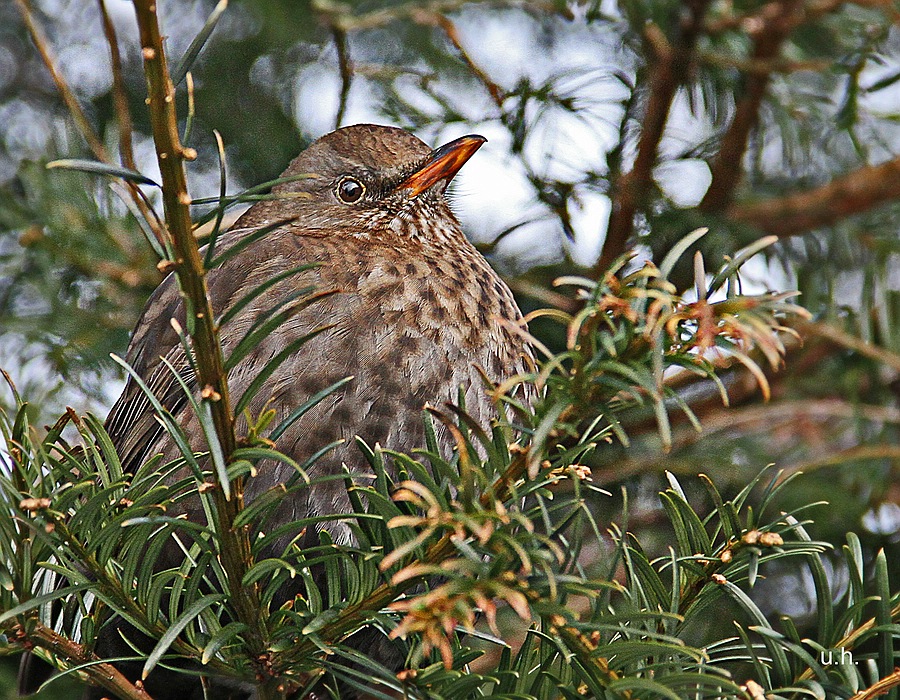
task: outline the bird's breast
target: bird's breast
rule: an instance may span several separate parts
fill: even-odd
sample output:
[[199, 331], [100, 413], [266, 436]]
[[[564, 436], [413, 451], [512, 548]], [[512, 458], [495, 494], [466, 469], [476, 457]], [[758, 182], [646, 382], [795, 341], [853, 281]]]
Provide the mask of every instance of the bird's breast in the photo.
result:
[[[461, 235], [451, 244], [440, 241], [431, 246], [412, 242], [401, 247], [373, 240], [365, 247], [349, 237], [298, 240], [297, 261], [318, 263], [311, 283], [319, 289], [335, 289], [338, 293], [312, 305], [297, 320], [297, 332], [307, 332], [320, 325], [330, 329], [301, 350], [299, 360], [321, 368], [315, 377], [304, 377], [304, 383], [331, 381], [350, 375], [356, 377], [343, 398], [359, 397], [363, 414], [378, 407], [384, 414], [410, 411], [417, 419], [424, 404], [454, 400], [461, 385], [467, 391], [467, 406], [485, 420], [494, 413], [483, 386], [479, 368], [495, 383], [524, 371], [525, 344], [512, 326], [522, 318], [510, 291], [482, 257]], [[288, 372], [285, 381], [295, 381], [296, 372]]]
[[504, 322], [519, 320], [520, 314], [507, 287], [472, 247], [463, 251], [420, 251], [418, 255], [381, 255], [357, 278], [356, 289], [367, 323], [400, 331], [401, 345], [410, 346], [418, 335], [437, 344], [452, 354], [459, 353], [473, 362], [483, 363], [504, 350], [504, 346], [516, 347], [522, 345], [512, 336]]

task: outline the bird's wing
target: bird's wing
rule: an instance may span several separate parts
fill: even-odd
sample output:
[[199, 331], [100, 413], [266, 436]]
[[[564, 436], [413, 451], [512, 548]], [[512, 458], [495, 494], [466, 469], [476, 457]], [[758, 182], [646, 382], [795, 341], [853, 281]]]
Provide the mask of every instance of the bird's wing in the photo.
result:
[[[173, 318], [184, 324], [184, 313], [174, 277], [170, 275], [161, 284], [150, 298], [137, 325], [127, 353], [126, 360], [135, 373], [141, 377], [146, 386], [170, 413], [177, 414], [184, 408], [187, 398], [163, 358], [173, 365], [192, 389], [196, 381], [181, 348], [178, 337], [171, 324]], [[123, 392], [113, 406], [107, 418], [105, 426], [116, 448], [126, 472], [134, 472], [146, 459], [149, 451], [162, 437], [164, 429], [155, 416], [151, 400], [133, 378], [129, 377]]]
[[[172, 327], [173, 318], [185, 328], [184, 304], [174, 275], [169, 275], [151, 296], [136, 326], [126, 357], [127, 362], [159, 402], [187, 432], [195, 449], [205, 449], [199, 442], [185, 393], [179, 378], [196, 394], [199, 387], [178, 335]], [[253, 242], [243, 251], [209, 273], [207, 277], [208, 289], [215, 313], [220, 314], [276, 275], [306, 262], [316, 262], [314, 249], [309, 252], [309, 260], [304, 259], [305, 253], [283, 242], [295, 238], [288, 229], [278, 229]], [[134, 472], [150, 457], [162, 451], [170, 459], [178, 455], [158, 418], [151, 400], [133, 377], [129, 377], [123, 392], [111, 409], [106, 422], [106, 428], [119, 454], [126, 472]], [[265, 317], [286, 298], [297, 304], [296, 292], [313, 288], [317, 283], [315, 271], [309, 270], [283, 280], [247, 303], [243, 310], [222, 329], [221, 340], [226, 358], [257, 321]], [[269, 357], [257, 351], [228, 376], [241, 392]], [[240, 241], [243, 235], [253, 230], [228, 231], [222, 250]]]

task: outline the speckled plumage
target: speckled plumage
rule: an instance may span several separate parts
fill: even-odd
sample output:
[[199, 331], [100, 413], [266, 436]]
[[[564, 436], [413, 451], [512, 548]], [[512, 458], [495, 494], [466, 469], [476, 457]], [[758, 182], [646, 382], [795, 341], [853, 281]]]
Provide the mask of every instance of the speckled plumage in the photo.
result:
[[[249, 405], [251, 415], [274, 407], [276, 425], [311, 396], [348, 375], [355, 378], [308, 412], [278, 439], [277, 447], [301, 463], [334, 440], [345, 441], [309, 468], [311, 478], [340, 472], [343, 463], [356, 473], [368, 468], [352, 437], [359, 435], [369, 444], [405, 452], [424, 446], [423, 405], [455, 400], [462, 385], [469, 414], [485, 428], [496, 413], [477, 368], [495, 382], [524, 371], [529, 350], [505, 322], [522, 320], [510, 290], [464, 236], [443, 195], [448, 181], [483, 140], [473, 136], [466, 147], [432, 150], [410, 133], [391, 127], [362, 125], [340, 129], [317, 140], [293, 162], [284, 174], [305, 176], [274, 188], [281, 198], [253, 205], [217, 243], [222, 251], [264, 227], [282, 222], [208, 275], [208, 288], [216, 314], [222, 314], [255, 287], [301, 265], [316, 266], [286, 277], [251, 302], [220, 329], [226, 359], [247, 331], [273, 306], [293, 295], [298, 309], [229, 372], [229, 387], [235, 402], [267, 363], [296, 339], [327, 326], [280, 365]], [[126, 359], [183, 427], [196, 451], [206, 451], [202, 431], [165, 359], [198, 391], [170, 319], [185, 320], [176, 282], [170, 275], [151, 297], [135, 330]], [[106, 426], [128, 472], [158, 453], [171, 460], [180, 454], [153, 414], [152, 407], [135, 382], [130, 381], [109, 414]], [[350, 512], [344, 483], [332, 480], [283, 499], [269, 520], [268, 528], [315, 514]], [[264, 463], [245, 485], [248, 502], [295, 474], [284, 464]], [[181, 676], [174, 684], [164, 680], [154, 687], [160, 697], [184, 698], [197, 689]], [[365, 194], [355, 203], [342, 203], [337, 195], [341, 181], [350, 176], [365, 186]], [[390, 665], [398, 661], [369, 636], [355, 645]], [[348, 541], [350, 530], [334, 523], [324, 525], [338, 541]], [[333, 293], [306, 305], [306, 289]], [[445, 434], [441, 444], [448, 456], [453, 447]], [[309, 531], [305, 543], [318, 542], [316, 532]], [[115, 655], [115, 634], [110, 635], [110, 654]], [[276, 549], [288, 544], [292, 535], [285, 535]], [[192, 515], [190, 501], [179, 506]], [[436, 163], [445, 170], [427, 170]], [[221, 698], [233, 696], [222, 688]]]
[[[311, 476], [337, 472], [343, 463], [360, 472], [365, 465], [352, 437], [406, 452], [424, 445], [421, 412], [425, 404], [455, 400], [459, 385], [465, 387], [467, 411], [484, 426], [495, 413], [476, 366], [496, 382], [524, 370], [525, 346], [499, 319], [517, 321], [522, 317], [508, 288], [464, 236], [444, 197], [445, 180], [414, 197], [396, 188], [428, 159], [433, 151], [410, 133], [395, 128], [364, 125], [340, 129], [315, 142], [293, 162], [284, 175], [307, 173], [310, 177], [275, 189], [286, 198], [259, 203], [246, 212], [219, 244], [225, 248], [262, 226], [289, 219], [208, 275], [208, 286], [215, 310], [220, 314], [257, 285], [288, 269], [314, 262], [318, 267], [288, 277], [255, 300], [220, 331], [226, 357], [261, 314], [294, 291], [306, 288], [335, 292], [301, 309], [264, 340], [228, 374], [232, 397], [240, 397], [261, 369], [290, 342], [321, 327], [330, 326], [283, 363], [249, 405], [254, 416], [267, 404], [277, 412], [274, 426], [316, 392], [351, 374], [354, 380], [310, 411], [280, 438], [277, 447], [301, 462], [332, 441], [342, 439], [346, 442], [313, 465]], [[151, 298], [136, 328], [128, 354], [129, 362], [181, 421], [197, 450], [204, 450], [201, 431], [162, 356], [181, 369], [187, 366], [170, 318], [183, 318], [177, 287], [170, 276]], [[106, 426], [130, 471], [158, 452], [172, 459], [179, 454], [134, 382], [130, 382], [110, 413]], [[276, 520], [283, 522], [312, 514], [348, 512], [349, 506], [343, 485], [336, 481], [284, 502]], [[248, 500], [290, 476], [289, 466], [268, 464], [245, 485]], [[349, 174], [366, 185], [367, 200], [345, 205], [334, 194], [335, 183]]]

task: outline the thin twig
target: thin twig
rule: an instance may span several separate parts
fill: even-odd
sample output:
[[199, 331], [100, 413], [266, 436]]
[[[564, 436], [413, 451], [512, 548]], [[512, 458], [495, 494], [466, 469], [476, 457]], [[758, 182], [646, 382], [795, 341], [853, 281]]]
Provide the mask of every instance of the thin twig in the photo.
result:
[[[685, 449], [701, 441], [715, 441], [717, 434], [735, 432], [746, 434], [758, 433], [770, 435], [778, 431], [792, 429], [796, 434], [814, 424], [824, 424], [829, 421], [850, 421], [862, 419], [876, 423], [900, 424], [900, 412], [883, 406], [855, 405], [840, 399], [823, 399], [814, 401], [805, 400], [783, 401], [766, 405], [753, 405], [725, 410], [701, 417], [704, 432], [698, 433], [691, 425], [674, 430], [672, 443], [674, 452]], [[592, 477], [595, 484], [602, 486], [619, 483], [633, 476], [666, 470], [679, 472], [680, 458], [654, 452], [643, 457], [634, 457], [618, 460], [612, 465], [594, 468]], [[830, 443], [824, 447], [828, 453], [821, 458], [813, 458], [805, 463], [789, 467], [789, 471], [806, 471], [855, 460], [882, 458], [897, 458], [900, 454], [900, 448], [893, 445], [864, 445], [835, 453]], [[636, 443], [641, 433], [629, 427], [629, 434]], [[685, 462], [686, 471], [693, 469], [689, 456]]]
[[42, 30], [34, 20], [29, 2], [29, 0], [15, 0], [27, 29], [67, 108], [72, 116], [78, 130], [82, 135], [91, 150], [98, 159], [105, 162], [109, 161], [107, 152], [101, 140], [94, 130], [74, 93], [69, 87], [64, 78], [57, 68], [47, 40]]
[[849, 349], [864, 356], [881, 363], [900, 373], [900, 354], [891, 351], [873, 344], [863, 339], [853, 335], [829, 323], [803, 321], [797, 326], [797, 330], [804, 335], [813, 335], [818, 336], [844, 348]]
[[519, 295], [531, 298], [547, 306], [560, 309], [571, 314], [577, 313], [584, 305], [578, 300], [566, 295], [555, 292], [543, 285], [534, 283], [522, 278], [506, 280], [510, 289]]
[[502, 89], [490, 79], [486, 72], [475, 63], [463, 46], [458, 32], [455, 25], [446, 15], [438, 13], [434, 15], [434, 20], [444, 32], [449, 40], [459, 53], [462, 59], [472, 73], [482, 84], [488, 92], [496, 106], [502, 111], [505, 97]]
[[[91, 125], [76, 96], [57, 67], [56, 62], [43, 31], [34, 20], [29, 0], [15, 0], [30, 36], [55, 84], [58, 91], [78, 130], [98, 160], [109, 163], [109, 155], [105, 147]], [[127, 147], [122, 148], [122, 155], [128, 154], [128, 161], [122, 160], [126, 167], [135, 168], [130, 144], [132, 127], [129, 117], [122, 121], [123, 112], [119, 106], [120, 94], [127, 114], [127, 102], [124, 91], [124, 85], [116, 86], [116, 73], [118, 65], [118, 80], [121, 81], [121, 65], [114, 30], [106, 12], [105, 7], [101, 0], [101, 12], [104, 18], [104, 29], [109, 43], [113, 65], [114, 87], [117, 115], [119, 121], [120, 139], [127, 139]], [[138, 209], [158, 240], [163, 241], [162, 225], [146, 196], [134, 182], [125, 182], [124, 185]]]
[[[750, 134], [758, 120], [759, 108], [766, 91], [772, 73], [780, 70], [779, 52], [782, 45], [792, 32], [800, 26], [837, 10], [846, 3], [836, 0], [822, 0], [806, 3], [801, 0], [784, 0], [767, 4], [757, 13], [742, 19], [739, 25], [755, 37], [753, 52], [748, 62], [748, 74], [743, 96], [736, 106], [734, 120], [723, 138], [718, 154], [711, 165], [712, 182], [700, 205], [701, 210], [717, 212], [728, 205], [742, 173], [741, 164]], [[877, 2], [857, 3], [888, 10], [889, 3]], [[772, 222], [782, 226], [786, 223], [781, 220]], [[715, 27], [708, 27], [708, 31], [716, 31]]]
[[734, 68], [744, 73], [753, 74], [789, 73], [807, 71], [822, 73], [831, 69], [834, 65], [832, 61], [824, 60], [792, 60], [779, 56], [768, 59], [742, 59], [712, 51], [697, 51], [698, 62], [726, 68]]
[[[803, 13], [804, 21], [810, 21], [839, 10], [846, 5], [855, 5], [883, 11], [889, 16], [894, 23], [900, 22], [900, 13], [897, 9], [893, 0], [811, 0], [803, 6]], [[769, 5], [763, 5], [762, 9], [747, 14], [727, 15], [711, 19], [704, 24], [704, 32], [708, 34], [718, 34], [730, 30], [750, 31], [764, 22], [764, 16], [768, 9]]]
[[353, 77], [353, 66], [350, 58], [346, 31], [336, 26], [332, 26], [332, 33], [337, 53], [341, 83], [339, 104], [335, 119], [334, 128], [339, 128], [343, 122], [345, 114]]
[[[356, 15], [349, 11], [352, 5], [334, 0], [313, 0], [312, 5], [314, 11], [326, 17], [328, 26], [337, 27], [347, 32], [369, 30], [383, 27], [395, 22], [414, 18], [422, 13], [429, 14], [442, 14], [457, 11], [468, 5], [475, 4], [476, 0], [433, 0], [424, 3], [417, 0], [387, 8], [375, 10]], [[493, 0], [489, 4], [494, 7], [526, 7], [531, 10], [568, 15], [565, 10], [560, 10], [559, 3], [552, 0]]]
[[97, 0], [102, 20], [104, 32], [110, 52], [112, 77], [113, 81], [113, 99], [116, 112], [119, 135], [120, 158], [123, 165], [131, 169], [135, 169], [132, 139], [132, 122], [123, 75], [121, 57], [115, 27], [108, 13], [105, 0]]
[[861, 461], [883, 460], [900, 461], [900, 446], [882, 443], [876, 444], [859, 445], [841, 450], [830, 451], [822, 457], [793, 465], [789, 467], [789, 471], [799, 471], [807, 474], [815, 470], [844, 465], [849, 463]]
[[[856, 626], [853, 630], [840, 639], [836, 640], [831, 648], [852, 650], [870, 636], [872, 630], [879, 622], [874, 618], [870, 618], [865, 622]], [[815, 672], [813, 668], [807, 668], [795, 678], [796, 683], [815, 678]], [[890, 620], [896, 620], [900, 615], [900, 602], [890, 608]], [[898, 672], [896, 671], [883, 679], [889, 683], [895, 683], [894, 675]], [[861, 696], [867, 699], [878, 696], [870, 694]], [[860, 700], [859, 696], [855, 696], [850, 700]]]
[[[114, 25], [108, 12], [105, 0], [98, 0], [105, 35], [110, 53], [113, 87], [113, 97], [119, 137], [119, 155], [121, 163], [129, 169], [137, 170], [134, 158], [132, 134], [133, 125], [122, 68], [121, 54]], [[165, 234], [163, 225], [146, 196], [134, 182], [125, 180], [124, 185], [138, 209], [159, 242], [163, 242]]]

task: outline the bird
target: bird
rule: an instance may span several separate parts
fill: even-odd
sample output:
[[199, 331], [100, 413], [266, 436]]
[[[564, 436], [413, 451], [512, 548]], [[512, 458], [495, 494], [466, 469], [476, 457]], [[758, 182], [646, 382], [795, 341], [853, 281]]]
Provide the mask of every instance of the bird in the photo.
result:
[[[351, 380], [322, 400], [277, 437], [276, 448], [301, 464], [326, 446], [339, 443], [308, 467], [311, 478], [371, 470], [354, 439], [404, 453], [426, 445], [422, 408], [465, 398], [465, 411], [485, 428], [499, 411], [485, 387], [484, 377], [495, 383], [527, 372], [531, 350], [524, 339], [522, 315], [510, 289], [465, 236], [448, 202], [446, 187], [487, 139], [470, 134], [433, 149], [407, 130], [389, 126], [361, 124], [340, 128], [317, 139], [288, 165], [270, 199], [254, 203], [216, 243], [217, 253], [238, 245], [240, 251], [207, 272], [208, 294], [217, 317], [227, 313], [258, 285], [272, 284], [231, 315], [219, 331], [224, 357], [233, 352], [249, 329], [281, 302], [297, 307], [227, 373], [231, 395], [242, 396], [266, 365], [300, 338], [311, 336], [275, 369], [248, 405], [250, 416], [273, 410], [276, 426], [313, 395], [349, 376]], [[175, 277], [171, 273], [151, 296], [133, 332], [126, 358], [132, 369], [180, 424], [195, 451], [205, 451], [203, 432], [175, 373], [197, 394], [201, 392], [172, 319], [184, 325], [184, 306]], [[105, 425], [126, 472], [133, 473], [156, 454], [173, 461], [180, 450], [155, 416], [152, 403], [132, 377], [110, 411]], [[352, 512], [344, 482], [333, 479], [283, 498], [269, 515], [271, 527], [314, 516]], [[295, 474], [290, 466], [274, 461], [263, 463], [246, 481], [244, 495], [248, 503]], [[338, 521], [322, 525], [337, 543], [351, 543], [352, 530]], [[188, 517], [199, 516], [197, 503], [181, 504]], [[452, 452], [450, 435], [439, 433], [442, 450]], [[318, 533], [310, 531], [300, 545], [318, 543]], [[312, 302], [300, 292], [314, 289], [322, 293]], [[159, 683], [159, 697], [167, 697], [168, 683]], [[247, 426], [238, 418], [237, 432]]]

